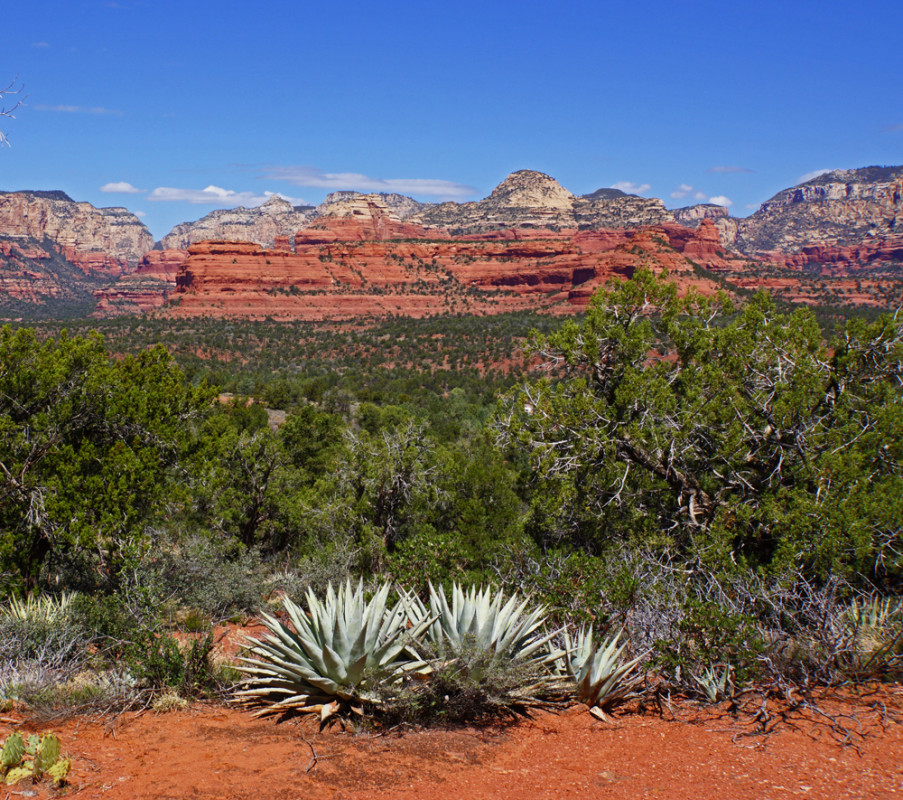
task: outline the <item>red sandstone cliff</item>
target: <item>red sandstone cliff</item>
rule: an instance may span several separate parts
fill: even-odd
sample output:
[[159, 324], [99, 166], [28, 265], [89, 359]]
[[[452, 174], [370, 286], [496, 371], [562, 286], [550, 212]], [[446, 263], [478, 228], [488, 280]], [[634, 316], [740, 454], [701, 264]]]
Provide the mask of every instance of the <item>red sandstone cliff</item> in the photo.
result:
[[710, 270], [729, 268], [732, 259], [722, 251], [714, 223], [705, 219], [696, 231], [674, 224], [631, 230], [592, 231], [512, 230], [458, 237], [399, 221], [375, 202], [357, 200], [342, 213], [323, 219], [295, 235], [295, 249], [265, 250], [256, 244], [214, 241], [193, 244], [176, 280], [177, 290], [161, 313], [180, 316], [205, 315], [314, 319], [344, 319], [364, 314], [420, 316], [453, 312], [485, 314], [519, 309], [544, 308], [564, 313], [584, 307], [593, 291], [613, 276], [629, 276], [638, 267], [666, 268], [683, 287], [694, 285], [709, 293], [718, 287], [709, 279], [698, 274], [693, 262]]
[[89, 203], [73, 201], [61, 192], [0, 192], [0, 235], [18, 238], [30, 238], [40, 242], [48, 240], [54, 244], [65, 259], [79, 267], [86, 273], [100, 272], [116, 275], [132, 270], [144, 254], [153, 247], [153, 238], [146, 227], [132, 214], [123, 208], [96, 208]]
[[116, 316], [147, 312], [163, 306], [175, 289], [178, 274], [190, 253], [186, 250], [170, 249], [172, 250], [154, 250], [145, 254], [135, 272], [121, 278], [113, 284], [93, 293], [98, 302], [92, 315], [97, 317]]
[[91, 292], [100, 285], [133, 270], [144, 253], [153, 246], [153, 239], [145, 226], [124, 208], [97, 209], [87, 203], [76, 203], [61, 192], [0, 192], [0, 307], [11, 308], [18, 304], [67, 306], [80, 314], [84, 304], [91, 302]]

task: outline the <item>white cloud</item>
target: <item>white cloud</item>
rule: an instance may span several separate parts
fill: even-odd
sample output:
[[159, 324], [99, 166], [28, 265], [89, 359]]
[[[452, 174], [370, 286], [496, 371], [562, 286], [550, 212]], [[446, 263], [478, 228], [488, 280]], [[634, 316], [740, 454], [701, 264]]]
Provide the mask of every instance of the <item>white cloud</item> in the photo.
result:
[[820, 176], [828, 173], [834, 171], [833, 169], [819, 169], [807, 173], [803, 175], [798, 178], [797, 185], [800, 184], [805, 183], [811, 180]]
[[884, 127], [884, 132], [896, 132], [903, 131], [903, 124], [897, 124], [895, 125], [889, 125]]
[[722, 165], [709, 167], [707, 172], [711, 173], [720, 174], [754, 173], [754, 170], [740, 166]]
[[449, 199], [471, 197], [477, 190], [470, 186], [440, 179], [388, 179], [376, 178], [358, 173], [326, 173], [314, 167], [296, 166], [274, 166], [264, 168], [262, 176], [268, 179], [284, 181], [294, 185], [335, 191], [344, 190], [364, 192], [380, 192], [419, 195]]
[[133, 211], [132, 213], [139, 218], [142, 218], [146, 217], [146, 212], [142, 211]]
[[717, 196], [713, 196], [708, 198], [708, 202], [715, 205], [726, 207], [730, 207], [734, 202], [727, 197], [722, 195]]
[[34, 42], [31, 46], [35, 48], [48, 48], [51, 46], [45, 41], [39, 41], [38, 42]]
[[100, 192], [111, 193], [137, 194], [147, 190], [137, 188], [129, 183], [124, 181], [118, 182], [109, 182], [100, 187]]
[[69, 105], [35, 105], [34, 108], [38, 110], [66, 113], [105, 115], [122, 115], [121, 111], [109, 109], [102, 107], [89, 107]]
[[641, 194], [647, 192], [651, 189], [651, 185], [647, 183], [640, 184], [629, 181], [622, 181], [612, 184], [610, 188], [614, 188], [629, 194]]
[[674, 199], [683, 199], [690, 198], [697, 201], [701, 201], [706, 199], [707, 195], [703, 192], [688, 184], [681, 184], [675, 190], [671, 192], [670, 197]]
[[202, 190], [168, 187], [157, 187], [149, 194], [147, 199], [156, 202], [185, 202], [193, 204], [212, 205], [224, 208], [232, 208], [241, 205], [248, 207], [255, 207], [261, 205], [275, 195], [282, 197], [294, 205], [303, 205], [307, 204], [304, 200], [297, 198], [291, 198], [279, 193], [266, 191], [261, 194], [250, 192], [238, 192], [211, 185]]

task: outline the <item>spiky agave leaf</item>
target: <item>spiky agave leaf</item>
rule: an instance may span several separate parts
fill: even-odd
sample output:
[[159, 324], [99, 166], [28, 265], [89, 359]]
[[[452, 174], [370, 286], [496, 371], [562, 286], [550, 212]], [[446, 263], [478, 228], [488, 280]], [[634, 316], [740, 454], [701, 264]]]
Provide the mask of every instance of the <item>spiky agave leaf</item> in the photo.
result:
[[591, 707], [610, 708], [630, 695], [643, 678], [634, 672], [643, 655], [622, 663], [618, 662], [627, 646], [626, 642], [619, 646], [620, 632], [605, 642], [594, 643], [592, 629], [581, 626], [572, 641], [568, 632], [564, 632], [565, 652], [564, 663], [567, 673], [576, 686], [577, 699]]
[[728, 697], [733, 693], [734, 686], [731, 673], [732, 671], [730, 665], [722, 665], [720, 672], [715, 666], [708, 666], [701, 675], [693, 674], [692, 677], [711, 703], [715, 703]]
[[323, 601], [309, 588], [306, 595], [306, 611], [287, 598], [283, 602], [291, 627], [269, 615], [261, 614], [268, 631], [262, 640], [246, 639], [251, 657], [242, 658], [239, 669], [248, 676], [236, 694], [238, 702], [263, 706], [262, 713], [276, 713], [289, 710], [317, 712], [324, 719], [339, 709], [342, 701], [378, 701], [372, 691], [373, 676], [383, 673], [391, 676], [421, 663], [412, 645], [432, 620], [428, 618], [410, 620], [411, 603], [404, 595], [392, 607], [388, 606], [389, 584], [384, 583], [369, 601], [365, 600], [362, 580], [354, 590], [349, 581], [337, 591], [330, 583]]

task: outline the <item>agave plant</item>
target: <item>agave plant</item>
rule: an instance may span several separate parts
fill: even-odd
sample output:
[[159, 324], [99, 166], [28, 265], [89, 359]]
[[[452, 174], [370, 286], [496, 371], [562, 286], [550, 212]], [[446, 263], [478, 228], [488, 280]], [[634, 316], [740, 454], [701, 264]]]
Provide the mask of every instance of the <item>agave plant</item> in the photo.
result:
[[565, 654], [563, 660], [566, 672], [576, 686], [577, 699], [588, 705], [592, 710], [600, 709], [602, 713], [598, 715], [605, 719], [604, 713], [631, 695], [642, 680], [642, 676], [636, 673], [636, 667], [642, 661], [643, 655], [625, 662], [619, 661], [628, 643], [618, 645], [620, 632], [607, 641], [594, 642], [592, 630], [582, 625], [572, 640], [566, 629], [564, 635]]
[[550, 657], [548, 644], [556, 633], [545, 633], [542, 628], [546, 620], [544, 607], [529, 608], [529, 599], [522, 599], [515, 593], [506, 601], [503, 591], [494, 593], [488, 588], [471, 587], [467, 592], [456, 583], [452, 587], [450, 604], [443, 587], [437, 589], [430, 583], [430, 603], [429, 612], [423, 607], [417, 610], [420, 617], [431, 616], [435, 620], [427, 627], [427, 636], [440, 657], [456, 657], [469, 650], [485, 654], [486, 668], [495, 666], [504, 661], [552, 663], [558, 655]]
[[732, 668], [728, 665], [723, 665], [720, 671], [714, 666], [707, 667], [700, 676], [693, 673], [693, 678], [703, 692], [710, 703], [716, 703], [733, 695], [734, 687], [732, 676]]
[[405, 672], [424, 665], [414, 649], [414, 643], [433, 620], [428, 617], [409, 617], [412, 606], [407, 596], [403, 596], [390, 608], [388, 604], [389, 584], [383, 584], [367, 602], [361, 581], [355, 590], [347, 581], [337, 592], [330, 583], [323, 602], [308, 588], [306, 611], [286, 598], [283, 603], [292, 627], [267, 614], [260, 614], [269, 632], [262, 640], [247, 639], [251, 657], [243, 657], [239, 669], [247, 675], [235, 697], [238, 703], [263, 706], [259, 714], [293, 711], [320, 713], [321, 721], [343, 708], [359, 711], [361, 702], [378, 703], [380, 698], [374, 691], [377, 679], [393, 680]]
[[873, 596], [861, 602], [854, 599], [844, 612], [842, 618], [850, 646], [850, 651], [845, 658], [845, 666], [848, 671], [859, 675], [860, 679], [870, 675], [876, 676], [889, 671], [898, 672], [903, 661], [900, 654], [903, 637], [903, 627], [900, 623], [901, 603], [896, 599]]
[[24, 601], [14, 597], [10, 599], [8, 606], [0, 609], [0, 619], [13, 620], [29, 623], [40, 623], [50, 626], [67, 622], [72, 614], [72, 605], [75, 595], [71, 593], [64, 593], [57, 597], [31, 595]]
[[876, 596], [871, 596], [866, 600], [860, 601], [854, 598], [845, 611], [845, 621], [849, 629], [856, 632], [866, 629], [881, 631], [889, 627], [898, 615], [900, 610], [900, 603], [891, 598], [883, 598]]

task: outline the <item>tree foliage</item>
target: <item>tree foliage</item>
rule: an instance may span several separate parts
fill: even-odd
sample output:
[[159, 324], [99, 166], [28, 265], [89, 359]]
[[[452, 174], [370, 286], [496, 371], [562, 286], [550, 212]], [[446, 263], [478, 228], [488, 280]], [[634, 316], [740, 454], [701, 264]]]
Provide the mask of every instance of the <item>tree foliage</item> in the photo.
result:
[[189, 387], [163, 347], [157, 347], [120, 361], [108, 358], [100, 335], [70, 338], [64, 333], [56, 340], [38, 341], [32, 330], [13, 331], [7, 327], [0, 330], [0, 531], [0, 564], [32, 586], [46, 560], [74, 548], [95, 548], [107, 562], [164, 498], [167, 471], [178, 463], [192, 426], [211, 404], [208, 389]]
[[690, 291], [683, 297], [667, 279], [642, 270], [629, 281], [612, 284], [593, 298], [584, 323], [568, 322], [557, 333], [533, 338], [533, 351], [543, 356], [555, 375], [527, 383], [522, 389], [509, 393], [495, 422], [501, 442], [527, 457], [534, 494], [531, 529], [546, 542], [564, 539], [598, 551], [612, 540], [636, 537], [696, 557], [763, 567], [803, 569], [820, 576], [834, 570], [858, 570], [873, 577], [900, 576], [903, 527], [903, 314], [869, 323], [855, 319], [827, 345], [812, 314], [804, 308], [782, 315], [763, 292], [736, 310], [726, 298], [710, 299]]

